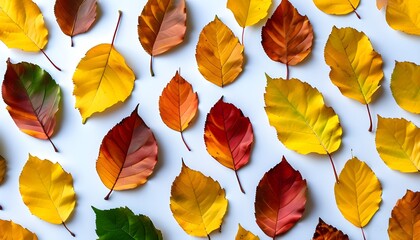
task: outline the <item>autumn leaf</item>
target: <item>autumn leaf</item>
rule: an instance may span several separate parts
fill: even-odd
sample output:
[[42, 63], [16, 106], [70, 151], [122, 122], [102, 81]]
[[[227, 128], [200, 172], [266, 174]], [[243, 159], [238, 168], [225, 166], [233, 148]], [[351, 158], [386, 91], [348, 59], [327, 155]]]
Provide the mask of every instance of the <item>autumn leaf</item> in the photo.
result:
[[160, 115], [164, 123], [170, 128], [181, 133], [181, 137], [185, 145], [189, 151], [191, 151], [185, 140], [183, 135], [183, 131], [187, 128], [196, 115], [198, 110], [198, 97], [197, 93], [193, 92], [191, 84], [182, 77], [177, 71], [175, 75], [163, 90], [161, 95], [159, 99], [159, 109]]
[[176, 46], [183, 42], [186, 31], [186, 23], [187, 17], [185, 0], [148, 0], [142, 11], [140, 16], [138, 18], [138, 33], [140, 42], [144, 50], [151, 56], [150, 63], [150, 71], [152, 76], [154, 76], [153, 65], [152, 67], [153, 57], [164, 53], [172, 49]]
[[[6, 176], [6, 173], [7, 167], [5, 159], [1, 156], [0, 157], [0, 184], [2, 184]], [[3, 210], [3, 208], [0, 204], [0, 210]]]
[[238, 231], [236, 235], [235, 240], [259, 240], [261, 239], [257, 236], [256, 236], [251, 232], [245, 229], [239, 224]]
[[108, 200], [113, 190], [123, 190], [132, 189], [146, 183], [147, 179], [152, 173], [158, 159], [158, 146], [155, 137], [150, 129], [138, 114], [138, 105], [130, 116], [124, 119], [110, 130], [106, 135], [103, 140], [100, 147], [98, 159], [96, 163], [96, 169], [100, 178], [103, 183], [110, 191], [104, 200]]
[[417, 90], [420, 88], [420, 84], [418, 80], [420, 77], [420, 66], [410, 62], [396, 62], [391, 78], [391, 88], [392, 94], [398, 105], [405, 110], [413, 113], [420, 114], [420, 106], [418, 103], [420, 100], [420, 94]]
[[76, 98], [76, 102], [75, 106], [79, 111], [82, 117], [82, 122], [84, 123], [92, 114], [103, 111], [119, 102], [124, 102], [130, 95], [134, 87], [135, 76], [132, 70], [126, 63], [124, 57], [114, 48], [114, 42], [122, 14], [120, 10], [118, 21], [111, 44], [100, 44], [90, 49], [79, 63], [73, 76], [74, 89], [73, 94]]
[[37, 236], [36, 235], [20, 225], [13, 222], [12, 221], [0, 220], [0, 230], [1, 228], [0, 235], [0, 239], [5, 240], [38, 240]]
[[418, 139], [420, 138], [420, 129], [411, 122], [404, 119], [390, 118], [384, 118], [378, 115], [378, 125], [376, 135], [376, 148], [381, 158], [389, 168], [407, 173], [420, 171], [420, 156], [417, 151], [420, 147], [420, 143]]
[[171, 187], [170, 208], [175, 219], [185, 232], [191, 236], [202, 237], [208, 237], [210, 240], [209, 234], [215, 230], [220, 228], [225, 214], [227, 210], [228, 202], [225, 195], [225, 190], [221, 188], [219, 183], [210, 177], [205, 176], [200, 172], [188, 168], [183, 161], [181, 172], [175, 179]]
[[315, 153], [328, 155], [333, 168], [336, 180], [339, 180], [332, 160], [331, 153], [335, 152], [341, 145], [342, 130], [338, 116], [331, 107], [326, 106], [322, 95], [319, 91], [308, 84], [296, 79], [285, 80], [281, 78], [279, 79], [272, 79], [266, 74], [267, 80], [266, 92], [264, 96], [265, 100], [265, 110], [270, 123], [276, 130], [280, 141], [288, 148], [302, 154]]
[[327, 14], [340, 15], [345, 15], [349, 13], [354, 12], [356, 16], [360, 19], [361, 18], [357, 12], [356, 11], [356, 10], [360, 3], [360, 0], [313, 0], [317, 8]]
[[417, 0], [387, 0], [386, 7], [386, 20], [389, 26], [395, 30], [401, 31], [407, 33], [407, 34], [420, 35], [420, 19], [418, 15], [420, 7], [420, 2]]
[[238, 39], [230, 29], [216, 16], [214, 20], [205, 26], [200, 33], [196, 49], [196, 60], [198, 65], [198, 69], [205, 79], [221, 87], [223, 87], [235, 81], [239, 74], [242, 72], [244, 63], [244, 57], [243, 55], [244, 47], [240, 44]]
[[380, 83], [384, 75], [382, 68], [382, 57], [373, 48], [367, 36], [363, 33], [349, 27], [339, 29], [334, 26], [326, 44], [324, 54], [326, 63], [330, 66], [330, 78], [334, 85], [337, 86], [343, 95], [358, 101], [366, 106], [370, 123], [369, 131], [372, 132], [372, 118], [370, 113], [369, 104], [372, 100], [373, 96], [380, 87]]
[[97, 12], [97, 0], [56, 0], [54, 7], [54, 11], [56, 18], [57, 22], [64, 34], [65, 34], [71, 37], [71, 44], [73, 47], [73, 36], [83, 33], [87, 32], [91, 27], [96, 20]]
[[0, 3], [0, 40], [9, 48], [16, 48], [24, 51], [33, 52], [41, 51], [50, 62], [57, 70], [62, 71], [51, 60], [44, 51], [44, 49], [48, 41], [48, 29], [47, 29], [41, 12], [38, 6], [31, 0], [2, 0]]
[[96, 232], [98, 236], [98, 240], [116, 240], [114, 239], [123, 240], [162, 240], [162, 233], [157, 229], [155, 227], [151, 220], [147, 216], [139, 214], [140, 215], [135, 215], [128, 207], [122, 208], [123, 207], [107, 210], [102, 210], [92, 207], [92, 208], [96, 215]]
[[381, 200], [382, 190], [381, 185], [375, 174], [367, 164], [354, 157], [353, 159], [348, 160], [339, 176], [339, 182], [335, 182], [334, 191], [337, 206], [344, 217], [355, 226], [361, 228], [363, 238], [366, 239], [363, 229], [369, 222], [375, 213], [378, 211]]
[[249, 162], [251, 149], [254, 138], [252, 126], [249, 118], [244, 116], [241, 110], [232, 104], [223, 102], [223, 96], [210, 110], [206, 119], [204, 133], [204, 139], [208, 153], [221, 164], [226, 167], [234, 170], [240, 189], [244, 193], [245, 193], [239, 179], [237, 171]]
[[242, 33], [242, 39], [241, 41], [244, 45], [244, 35], [245, 27], [254, 25], [264, 18], [268, 15], [268, 11], [272, 3], [272, 0], [227, 0], [227, 8], [231, 10], [235, 18], [239, 25], [243, 28]]
[[349, 240], [349, 237], [341, 231], [330, 225], [325, 223], [321, 218], [319, 218], [319, 222], [317, 226], [312, 240]]
[[289, 79], [289, 65], [296, 65], [303, 61], [308, 56], [312, 49], [313, 39], [313, 31], [311, 23], [309, 21], [307, 16], [300, 15], [291, 3], [287, 0], [282, 0], [280, 5], [276, 9], [271, 18], [268, 19], [265, 25], [262, 29], [262, 45], [264, 50], [270, 59], [277, 62], [280, 62], [286, 65], [286, 79]]
[[68, 229], [65, 223], [71, 215], [76, 205], [76, 198], [73, 186], [73, 179], [71, 175], [63, 170], [60, 164], [56, 163], [54, 164], [48, 160], [42, 160], [34, 156], [29, 155], [28, 160], [24, 166], [19, 179], [19, 188], [23, 201], [32, 214], [47, 222], [54, 224], [62, 224], [74, 238], [75, 234]]
[[380, 10], [385, 7], [386, 7], [388, 0], [376, 0], [376, 4], [378, 9]]
[[9, 59], [7, 62], [7, 68], [2, 86], [2, 93], [3, 99], [7, 105], [7, 109], [18, 128], [25, 133], [36, 138], [49, 140], [56, 152], [58, 151], [51, 139], [56, 123], [56, 113], [58, 112], [61, 99], [61, 91], [59, 86], [52, 78], [49, 73], [42, 69], [37, 65], [25, 62], [16, 64], [12, 64]]
[[408, 189], [403, 198], [398, 200], [396, 204], [391, 213], [391, 217], [389, 220], [388, 234], [390, 240], [416, 239], [420, 239], [420, 192], [414, 192]]
[[264, 174], [258, 185], [256, 190], [255, 209], [256, 222], [263, 232], [270, 237], [274, 238], [290, 230], [301, 218], [305, 209], [306, 201], [307, 185], [306, 180], [303, 180], [301, 174], [290, 165], [284, 157], [283, 157], [281, 162]]

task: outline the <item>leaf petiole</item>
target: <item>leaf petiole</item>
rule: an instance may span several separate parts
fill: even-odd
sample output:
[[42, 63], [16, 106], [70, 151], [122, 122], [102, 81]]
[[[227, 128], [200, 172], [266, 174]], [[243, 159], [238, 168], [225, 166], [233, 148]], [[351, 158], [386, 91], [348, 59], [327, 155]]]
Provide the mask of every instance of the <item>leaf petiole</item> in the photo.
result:
[[366, 104], [368, 115], [370, 123], [370, 126], [368, 130], [370, 132], [372, 132], [373, 126], [372, 118], [369, 106], [370, 105]]
[[236, 178], [240, 188], [241, 192], [245, 194], [245, 192], [240, 181], [237, 170], [236, 169], [234, 170]]
[[54, 63], [45, 52], [43, 49], [40, 49], [40, 50], [48, 60], [57, 70], [62, 71], [59, 67], [54, 64]]
[[76, 235], [71, 231], [70, 230], [66, 225], [63, 220], [62, 224], [65, 228], [71, 235], [72, 237], [76, 237]]
[[327, 150], [327, 154], [330, 160], [330, 162], [332, 166], [334, 174], [336, 181], [337, 185], [339, 182], [339, 180], [337, 172], [331, 155]]
[[182, 140], [184, 143], [184, 144], [188, 150], [189, 151], [191, 151], [190, 147], [188, 145], [185, 140], [183, 135], [183, 131], [180, 131], [181, 136]]

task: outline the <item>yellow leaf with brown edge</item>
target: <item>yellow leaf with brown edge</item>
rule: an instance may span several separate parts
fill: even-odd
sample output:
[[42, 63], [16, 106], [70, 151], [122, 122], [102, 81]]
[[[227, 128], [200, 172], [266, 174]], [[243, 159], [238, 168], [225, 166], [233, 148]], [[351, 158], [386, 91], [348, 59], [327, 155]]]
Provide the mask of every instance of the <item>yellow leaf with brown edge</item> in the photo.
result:
[[420, 239], [420, 192], [414, 192], [408, 189], [406, 193], [402, 198], [398, 200], [391, 213], [391, 217], [389, 220], [388, 234], [390, 240], [413, 240]]
[[420, 171], [420, 155], [417, 150], [420, 149], [420, 129], [411, 122], [404, 119], [390, 118], [384, 118], [378, 115], [378, 125], [376, 133], [376, 148], [381, 158], [389, 168], [407, 173], [418, 172]]
[[47, 222], [54, 224], [61, 224], [70, 232], [72, 236], [76, 236], [66, 227], [65, 223], [69, 218], [73, 212], [76, 204], [76, 197], [73, 185], [73, 179], [71, 175], [63, 170], [60, 164], [56, 163], [55, 164], [48, 160], [42, 160], [35, 156], [29, 155], [29, 158], [24, 166], [19, 178], [19, 188], [23, 201], [32, 214]]
[[227, 210], [228, 205], [228, 201], [226, 198], [225, 190], [221, 188], [220, 184], [211, 178], [204, 175], [201, 172], [193, 170], [186, 166], [183, 161], [181, 172], [175, 179], [171, 187], [170, 208], [175, 219], [185, 232], [191, 236], [202, 237], [208, 237], [210, 233], [220, 228]]
[[81, 115], [83, 124], [94, 113], [102, 112], [108, 108], [120, 102], [124, 102], [130, 95], [134, 87], [135, 76], [134, 73], [125, 61], [124, 57], [114, 48], [114, 41], [122, 13], [120, 13], [117, 25], [115, 30], [114, 37], [111, 44], [100, 44], [90, 49], [79, 63], [73, 76], [74, 89], [73, 94], [76, 98], [76, 102], [75, 106], [79, 111]]
[[366, 106], [370, 123], [369, 131], [372, 131], [372, 119], [369, 107], [369, 103], [371, 102], [374, 95], [380, 87], [384, 74], [382, 68], [383, 61], [381, 55], [374, 50], [368, 37], [362, 32], [350, 27], [342, 28], [338, 28], [334, 26], [326, 44], [324, 54], [327, 65], [329, 65], [331, 70], [329, 76], [334, 85], [338, 87], [342, 94], [357, 101]]
[[203, 28], [200, 34], [196, 49], [196, 60], [198, 65], [198, 69], [205, 79], [221, 87], [223, 87], [233, 82], [243, 70], [244, 58], [243, 53], [244, 49], [243, 45], [240, 44], [238, 39], [228, 27], [216, 16], [215, 19]]
[[236, 235], [235, 240], [259, 240], [261, 239], [257, 236], [256, 236], [251, 232], [245, 229], [239, 224], [238, 230]]
[[0, 239], [5, 240], [38, 240], [37, 236], [33, 233], [27, 229], [18, 224], [17, 224], [12, 221], [0, 220], [0, 230], [1, 228], [0, 235]]
[[338, 15], [345, 15], [354, 12], [357, 16], [359, 18], [361, 17], [357, 14], [356, 10], [360, 3], [360, 0], [313, 0], [317, 8], [327, 14]]
[[391, 91], [394, 98], [399, 106], [405, 110], [413, 113], [420, 114], [420, 104], [418, 104], [420, 101], [420, 93], [418, 90], [420, 87], [420, 81], [417, 79], [420, 79], [420, 66], [414, 63], [410, 62], [395, 62], [395, 66], [391, 78]]
[[420, 1], [416, 0], [388, 0], [386, 6], [386, 20], [389, 26], [394, 29], [400, 31], [407, 33], [407, 34], [420, 35], [420, 20], [419, 16], [420, 8]]
[[334, 190], [335, 198], [337, 206], [344, 218], [357, 227], [362, 228], [366, 226], [378, 210], [381, 201], [382, 189], [379, 181], [375, 174], [367, 164], [354, 157], [353, 159], [348, 160], [340, 174], [338, 183], [335, 183]]

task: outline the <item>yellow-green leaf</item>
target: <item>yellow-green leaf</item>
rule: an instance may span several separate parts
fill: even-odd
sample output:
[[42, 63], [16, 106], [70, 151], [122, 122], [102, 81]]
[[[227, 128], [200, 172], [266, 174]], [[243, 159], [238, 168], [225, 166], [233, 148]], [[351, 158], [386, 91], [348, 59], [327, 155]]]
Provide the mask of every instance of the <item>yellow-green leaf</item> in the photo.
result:
[[257, 236], [256, 236], [251, 232], [245, 229], [239, 224], [237, 235], [236, 234], [235, 240], [259, 240], [261, 239]]
[[337, 206], [344, 217], [350, 222], [357, 227], [362, 228], [366, 226], [377, 211], [378, 211], [381, 200], [382, 190], [381, 185], [375, 174], [367, 164], [354, 157], [353, 159], [348, 160], [339, 176], [339, 183], [335, 183], [334, 192]]
[[193, 236], [202, 237], [208, 236], [212, 232], [220, 228], [223, 218], [227, 211], [228, 201], [225, 196], [225, 191], [220, 186], [218, 182], [209, 177], [205, 176], [200, 172], [190, 169], [183, 163], [180, 175], [176, 177], [171, 188], [170, 207], [174, 217], [178, 223], [186, 233]]
[[383, 118], [378, 115], [378, 124], [376, 134], [376, 148], [380, 156], [389, 168], [403, 172], [420, 172], [420, 155], [418, 151], [420, 148], [420, 129], [411, 122], [404, 119], [388, 118]]
[[[103, 111], [119, 102], [124, 102], [130, 95], [134, 87], [135, 75], [125, 61], [124, 57], [114, 48], [115, 33], [111, 44], [100, 44], [90, 49], [79, 63], [73, 76], [74, 89], [73, 94], [76, 98], [76, 102], [75, 106], [79, 111], [82, 117], [83, 124], [92, 114]], [[117, 29], [119, 23], [118, 20]]]
[[19, 48], [24, 51], [36, 52], [43, 49], [47, 43], [48, 30], [45, 25], [43, 17], [39, 8], [32, 0], [2, 0], [0, 3], [0, 40], [4, 42], [8, 48]]
[[418, 114], [420, 113], [420, 91], [417, 90], [420, 89], [420, 66], [410, 62], [396, 62], [391, 78], [391, 89], [393, 96], [400, 107], [407, 111]]
[[[324, 53], [326, 62], [330, 67], [330, 78], [334, 85], [336, 85], [344, 96], [351, 98], [367, 106], [372, 101], [372, 97], [380, 87], [380, 83], [383, 78], [382, 61], [382, 57], [373, 48], [368, 37], [364, 33], [350, 27], [338, 29], [334, 26], [326, 44]], [[369, 130], [372, 131], [372, 119], [368, 108], [369, 119], [371, 124]]]
[[196, 49], [196, 59], [200, 73], [209, 81], [221, 87], [233, 82], [242, 71], [242, 67], [244, 62], [244, 57], [243, 55], [244, 47], [240, 44], [238, 39], [228, 27], [216, 16], [214, 20], [204, 27], [200, 34]]
[[313, 0], [318, 9], [319, 9], [325, 13], [329, 14], [338, 15], [344, 15], [353, 12], [360, 18], [355, 11], [360, 3], [360, 0]]
[[331, 107], [326, 106], [322, 95], [319, 91], [308, 84], [296, 79], [285, 80], [281, 78], [279, 79], [272, 79], [267, 75], [267, 83], [265, 96], [265, 110], [270, 123], [277, 131], [279, 140], [288, 148], [302, 154], [314, 153], [323, 154], [329, 154], [337, 150], [341, 143], [342, 128], [341, 128], [338, 116]]
[[5, 240], [38, 240], [37, 236], [36, 235], [20, 225], [15, 223], [12, 221], [0, 220], [0, 239]]
[[0, 185], [3, 182], [6, 174], [7, 167], [5, 159], [1, 156], [0, 157]]
[[397, 30], [410, 34], [416, 35], [420, 35], [420, 20], [419, 16], [420, 8], [420, 1], [416, 0], [388, 0], [386, 4], [386, 20], [390, 27]]
[[76, 204], [76, 198], [73, 186], [73, 180], [71, 175], [63, 170], [60, 164], [56, 163], [54, 164], [48, 160], [42, 160], [36, 157], [30, 155], [23, 169], [19, 178], [19, 188], [23, 201], [33, 215], [34, 215], [45, 221], [55, 224], [62, 224], [65, 226], [64, 222], [71, 216]]

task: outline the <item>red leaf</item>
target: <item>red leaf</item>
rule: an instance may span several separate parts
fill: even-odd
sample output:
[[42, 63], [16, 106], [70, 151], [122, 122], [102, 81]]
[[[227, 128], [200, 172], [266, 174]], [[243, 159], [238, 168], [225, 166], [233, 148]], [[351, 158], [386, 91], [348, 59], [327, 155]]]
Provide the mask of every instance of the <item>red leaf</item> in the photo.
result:
[[325, 223], [321, 218], [319, 218], [319, 222], [316, 228], [313, 238], [313, 240], [349, 240], [349, 237], [341, 231], [330, 225]]
[[244, 116], [241, 110], [232, 104], [223, 102], [223, 96], [212, 108], [207, 116], [204, 132], [204, 138], [207, 149], [210, 155], [223, 165], [235, 171], [236, 176], [242, 192], [244, 192], [239, 180], [237, 173], [238, 170], [249, 162], [250, 153], [254, 137], [251, 123], [248, 117]]
[[283, 157], [282, 161], [277, 165], [266, 173], [260, 181], [257, 187], [255, 203], [255, 214], [257, 223], [264, 233], [273, 238], [286, 232], [293, 227], [302, 216], [305, 209], [307, 186], [306, 180], [303, 180], [301, 174], [290, 166], [286, 159]]

